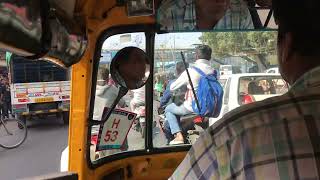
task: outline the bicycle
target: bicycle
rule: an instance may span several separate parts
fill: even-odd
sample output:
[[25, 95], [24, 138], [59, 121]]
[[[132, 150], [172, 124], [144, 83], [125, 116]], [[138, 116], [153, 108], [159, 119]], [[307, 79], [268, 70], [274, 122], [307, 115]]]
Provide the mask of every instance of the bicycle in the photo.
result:
[[0, 147], [6, 148], [7, 149], [11, 149], [15, 148], [19, 146], [26, 140], [27, 134], [27, 128], [25, 123], [18, 119], [12, 118], [0, 118]]

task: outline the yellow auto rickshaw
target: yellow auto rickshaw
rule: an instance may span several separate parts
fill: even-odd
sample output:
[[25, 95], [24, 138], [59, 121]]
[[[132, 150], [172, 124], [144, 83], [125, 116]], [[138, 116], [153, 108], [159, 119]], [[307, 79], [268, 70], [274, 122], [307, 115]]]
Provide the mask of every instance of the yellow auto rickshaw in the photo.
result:
[[[168, 179], [185, 156], [191, 145], [188, 140], [191, 136], [189, 131], [185, 131], [185, 143], [173, 146], [169, 145], [164, 125], [157, 110], [161, 105], [154, 92], [154, 74], [159, 73], [175, 74], [175, 64], [184, 60], [192, 65], [195, 60], [195, 46], [206, 44], [213, 48], [212, 67], [231, 64], [238, 67], [244, 73], [256, 68], [261, 72], [276, 64], [272, 61], [276, 55], [276, 25], [273, 18], [270, 0], [226, 0], [218, 1], [210, 7], [205, 3], [193, 0], [110, 0], [106, 1], [84, 0], [49, 1], [45, 0], [13, 1], [0, 0], [0, 48], [31, 59], [42, 58], [64, 67], [72, 67], [72, 86], [69, 131], [69, 145], [62, 157], [62, 163], [68, 172], [39, 178], [55, 179]], [[127, 49], [133, 49], [140, 58], [142, 65], [130, 66], [122, 70], [128, 74], [128, 79], [121, 73], [123, 64], [119, 54]], [[108, 90], [101, 87], [100, 83], [113, 88], [111, 95], [105, 100], [98, 95]], [[208, 125], [214, 124], [219, 119], [211, 117], [204, 122]], [[145, 114], [132, 110], [141, 106], [145, 106]], [[197, 129], [192, 129], [193, 136], [200, 133]], [[229, 111], [222, 107], [221, 116]], [[137, 74], [141, 79], [129, 78]], [[94, 117], [99, 110], [99, 117]], [[205, 12], [200, 10], [211, 9]], [[145, 130], [143, 135], [141, 128]]]

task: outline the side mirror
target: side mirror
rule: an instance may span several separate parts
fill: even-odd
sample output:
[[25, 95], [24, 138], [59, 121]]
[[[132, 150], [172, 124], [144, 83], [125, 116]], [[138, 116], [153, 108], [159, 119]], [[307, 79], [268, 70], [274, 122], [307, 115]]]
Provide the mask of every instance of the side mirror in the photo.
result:
[[[61, 6], [63, 6], [63, 3], [55, 4], [55, 1], [41, 0], [16, 1], [8, 0], [1, 0], [0, 5], [0, 26], [1, 30], [0, 35], [0, 48], [11, 52], [18, 55], [26, 57], [30, 59], [37, 59], [43, 57], [44, 60], [50, 61], [58, 65], [67, 67], [78, 62], [81, 58], [87, 47], [87, 42], [85, 28], [82, 22], [75, 22], [74, 18], [74, 14], [66, 14]], [[75, 1], [70, 6], [69, 8], [75, 6]]]
[[109, 118], [113, 110], [116, 106], [120, 100], [129, 90], [136, 89], [143, 87], [146, 83], [150, 75], [150, 61], [146, 53], [142, 50], [138, 48], [134, 47], [126, 47], [117, 52], [116, 56], [111, 60], [110, 70], [112, 78], [120, 87], [120, 89], [117, 97], [110, 108], [109, 108], [108, 112], [104, 114], [102, 118], [101, 123], [102, 124]]
[[145, 85], [150, 74], [150, 61], [145, 52], [142, 50], [138, 48], [134, 47], [128, 47], [121, 49], [115, 56], [112, 60], [111, 65], [111, 75], [114, 81], [122, 87], [129, 89], [136, 89], [140, 88]]

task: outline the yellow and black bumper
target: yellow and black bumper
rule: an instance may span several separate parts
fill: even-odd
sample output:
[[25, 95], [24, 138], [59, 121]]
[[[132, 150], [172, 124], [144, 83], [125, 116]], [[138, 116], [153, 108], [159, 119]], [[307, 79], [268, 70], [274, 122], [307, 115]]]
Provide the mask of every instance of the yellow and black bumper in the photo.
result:
[[51, 114], [64, 112], [68, 112], [70, 110], [66, 108], [62, 108], [64, 109], [56, 109], [42, 110], [27, 112], [23, 112], [19, 115], [26, 116], [38, 115], [43, 114]]

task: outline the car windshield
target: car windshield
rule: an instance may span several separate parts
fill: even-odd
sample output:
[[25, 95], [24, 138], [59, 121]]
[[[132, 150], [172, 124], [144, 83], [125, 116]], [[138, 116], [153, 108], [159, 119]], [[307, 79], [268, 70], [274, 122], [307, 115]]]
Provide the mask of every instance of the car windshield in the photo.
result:
[[[252, 102], [261, 100], [285, 93], [288, 89], [286, 82], [277, 73], [265, 73], [268, 69], [277, 67], [276, 31], [263, 31], [212, 32], [187, 32], [156, 34], [154, 43], [153, 104], [153, 118], [147, 117], [146, 112], [146, 94], [148, 90], [145, 86], [137, 90], [131, 90], [121, 99], [108, 122], [110, 127], [109, 131], [101, 129], [100, 126], [92, 126], [91, 131], [91, 142], [90, 155], [93, 162], [115, 154], [146, 149], [146, 122], [152, 122], [152, 132], [153, 148], [175, 148], [179, 146], [187, 146], [194, 143], [204, 129], [220, 120], [227, 113], [247, 103], [249, 96]], [[95, 99], [92, 120], [99, 120], [116, 96], [119, 88], [114, 82], [109, 73], [109, 66], [112, 58], [122, 47], [134, 46], [145, 50], [147, 39], [144, 32], [113, 35], [106, 39], [102, 48], [95, 90]], [[212, 75], [224, 92], [221, 96], [222, 107], [214, 117], [204, 119], [192, 111], [196, 104], [190, 83], [191, 78], [196, 93], [200, 87], [199, 83], [201, 75], [197, 68], [206, 73]], [[174, 142], [177, 132], [181, 132], [181, 141]], [[258, 92], [259, 88], [254, 89], [252, 84], [258, 86], [262, 92]], [[128, 124], [121, 124], [124, 120]], [[189, 67], [187, 72], [185, 66]]]

